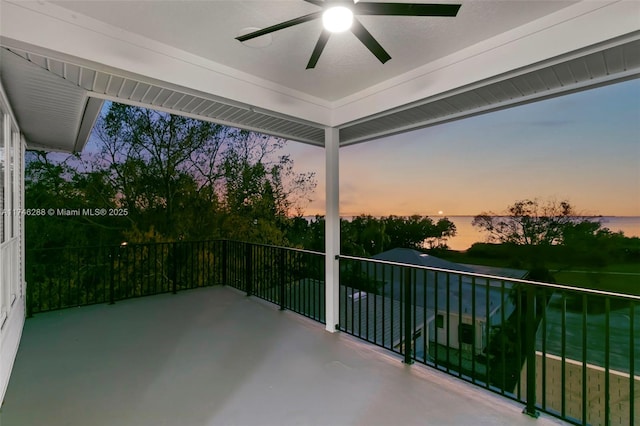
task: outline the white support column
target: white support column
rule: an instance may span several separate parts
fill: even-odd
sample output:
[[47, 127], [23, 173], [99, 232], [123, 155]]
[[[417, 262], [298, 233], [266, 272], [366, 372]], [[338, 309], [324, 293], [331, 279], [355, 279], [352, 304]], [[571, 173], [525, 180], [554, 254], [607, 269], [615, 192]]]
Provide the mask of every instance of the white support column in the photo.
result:
[[336, 332], [336, 326], [339, 322], [339, 261], [335, 258], [340, 252], [340, 227], [339, 204], [339, 130], [335, 128], [325, 128], [326, 186], [325, 244], [325, 276], [326, 330], [330, 332]]

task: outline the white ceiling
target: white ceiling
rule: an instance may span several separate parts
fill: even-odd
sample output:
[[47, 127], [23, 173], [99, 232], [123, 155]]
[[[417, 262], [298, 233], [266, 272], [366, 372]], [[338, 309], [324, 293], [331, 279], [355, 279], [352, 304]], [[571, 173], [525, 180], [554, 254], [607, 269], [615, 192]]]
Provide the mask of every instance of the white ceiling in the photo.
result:
[[325, 127], [338, 127], [342, 146], [480, 113], [640, 76], [640, 0], [515, 0], [445, 1], [463, 4], [456, 18], [365, 16], [359, 18], [393, 58], [383, 65], [350, 33], [332, 35], [315, 69], [304, 69], [321, 31], [318, 20], [278, 31], [271, 38], [243, 44], [234, 39], [246, 28], [267, 27], [320, 9], [302, 0], [218, 1], [214, 0], [56, 1], [0, 0], [0, 78], [19, 122], [32, 145], [67, 150], [80, 149], [98, 109], [91, 99], [120, 101], [263, 132], [323, 146]]
[[320, 20], [305, 23], [273, 33], [272, 42], [269, 46], [258, 48], [247, 47], [235, 39], [245, 27], [263, 28], [320, 10], [318, 6], [298, 0], [263, 1], [118, 1], [114, 7], [114, 1], [71, 1], [53, 2], [61, 6], [133, 33], [138, 34], [235, 69], [330, 102], [338, 100], [396, 76], [400, 75], [467, 47], [557, 11], [577, 1], [524, 0], [512, 1], [497, 0], [464, 1], [456, 18], [438, 17], [363, 16], [359, 19], [389, 53], [393, 59], [382, 65], [351, 32], [332, 35], [315, 69], [304, 70], [322, 29]]

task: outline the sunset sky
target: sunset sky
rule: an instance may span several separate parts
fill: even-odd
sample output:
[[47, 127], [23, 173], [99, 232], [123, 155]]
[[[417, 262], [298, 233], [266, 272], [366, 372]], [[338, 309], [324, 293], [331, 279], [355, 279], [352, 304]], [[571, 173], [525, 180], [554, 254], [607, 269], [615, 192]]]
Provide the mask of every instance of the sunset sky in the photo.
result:
[[[344, 217], [364, 213], [374, 215], [401, 215], [418, 214], [436, 216], [441, 212], [445, 215], [474, 215], [484, 211], [501, 212], [516, 200], [528, 198], [567, 200], [582, 213], [600, 215], [640, 216], [640, 79], [582, 92], [347, 147], [340, 149], [340, 212]], [[305, 209], [305, 215], [324, 214], [324, 149], [293, 142], [289, 142], [287, 147], [299, 172], [315, 171], [319, 182], [311, 203]]]

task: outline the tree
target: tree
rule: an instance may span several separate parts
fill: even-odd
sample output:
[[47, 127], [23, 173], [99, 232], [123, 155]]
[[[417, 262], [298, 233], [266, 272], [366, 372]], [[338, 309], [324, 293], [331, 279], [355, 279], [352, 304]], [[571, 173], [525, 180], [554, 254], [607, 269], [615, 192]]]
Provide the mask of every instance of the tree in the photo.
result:
[[[348, 220], [344, 219], [340, 220], [341, 242], [341, 253], [356, 256], [371, 256], [391, 249], [400, 247], [418, 249], [441, 247], [446, 247], [446, 240], [456, 233], [455, 225], [446, 218], [441, 219], [435, 224], [429, 217], [416, 215], [407, 217], [391, 216], [378, 218], [368, 215], [360, 215]], [[288, 240], [305, 248], [313, 250], [324, 250], [324, 217], [317, 216], [309, 221], [302, 218], [296, 220], [295, 225], [289, 228], [287, 235]]]
[[[280, 153], [287, 141], [233, 128], [141, 108], [110, 103], [94, 129], [98, 142], [97, 151], [64, 158], [42, 153], [29, 153], [26, 177], [27, 207], [104, 208], [120, 208], [128, 213], [126, 217], [89, 218], [85, 216], [66, 220], [82, 223], [84, 228], [69, 228], [52, 227], [57, 217], [34, 218], [28, 222], [29, 228], [55, 229], [56, 237], [40, 235], [62, 245], [71, 239], [71, 229], [78, 245], [103, 243], [107, 240], [118, 242], [125, 240], [132, 242], [188, 240], [225, 237], [267, 243], [283, 243], [289, 213], [301, 210], [315, 184], [315, 175], [295, 172], [291, 158]], [[109, 238], [96, 240], [98, 226], [109, 234]], [[86, 228], [86, 233], [80, 238], [81, 230]]]
[[570, 267], [586, 257], [585, 253], [591, 257], [599, 247], [593, 240], [609, 233], [608, 229], [603, 228], [598, 218], [579, 215], [568, 201], [558, 202], [554, 200], [543, 202], [528, 199], [514, 202], [503, 214], [483, 213], [474, 217], [472, 225], [488, 233], [488, 242], [502, 244], [506, 250], [495, 250], [490, 246], [482, 248], [480, 244], [474, 244], [470, 250], [477, 254], [484, 250], [498, 256], [498, 251], [504, 252], [501, 256], [511, 258], [512, 267], [526, 267], [529, 271], [529, 278], [540, 281], [555, 282], [554, 278], [546, 265], [552, 260], [559, 267]]
[[[198, 198], [205, 197], [214, 206], [217, 201], [217, 194], [208, 187], [216, 168], [206, 169], [203, 157], [210, 156], [209, 163], [216, 164], [226, 130], [223, 126], [137, 107], [113, 103], [96, 126], [96, 132], [101, 142], [100, 152], [90, 166], [95, 170], [101, 170], [109, 176], [112, 186], [118, 195], [119, 204], [126, 207], [137, 231], [145, 232], [152, 228], [168, 239], [184, 238], [193, 232], [193, 208], [198, 206]], [[198, 215], [214, 213], [200, 211]]]
[[429, 249], [448, 249], [447, 242], [448, 238], [454, 237], [457, 233], [457, 230], [455, 224], [445, 217], [446, 218], [440, 218], [436, 224], [433, 234], [426, 239], [426, 243]]
[[508, 243], [518, 245], [555, 245], [563, 243], [569, 229], [576, 226], [591, 227], [593, 232], [597, 231], [601, 225], [595, 218], [578, 215], [568, 201], [557, 202], [553, 200], [542, 203], [536, 199], [532, 200], [515, 201], [503, 214], [496, 214], [492, 212], [484, 212], [474, 217], [472, 225], [488, 233], [488, 241], [495, 243]]
[[73, 246], [111, 244], [119, 242], [120, 238], [116, 236], [129, 225], [126, 217], [114, 217], [110, 219], [100, 215], [78, 214], [84, 210], [93, 212], [97, 209], [105, 209], [114, 208], [115, 191], [109, 186], [107, 177], [101, 172], [77, 173], [73, 165], [77, 157], [71, 155], [61, 160], [60, 155], [35, 151], [29, 151], [26, 156], [25, 183], [25, 206], [30, 213], [26, 217], [26, 239], [29, 248], [57, 247], [62, 245]]
[[391, 248], [399, 247], [416, 249], [429, 248], [446, 248], [446, 240], [450, 237], [455, 236], [456, 232], [455, 224], [446, 218], [442, 218], [435, 225], [432, 219], [426, 216], [414, 215], [406, 217], [391, 216], [381, 219], [385, 225], [386, 231], [390, 238], [389, 244]]
[[288, 227], [289, 215], [294, 211], [300, 216], [302, 208], [309, 200], [308, 195], [316, 186], [314, 173], [294, 173], [292, 159], [287, 155], [275, 155], [284, 145], [284, 141], [249, 132], [240, 132], [236, 137], [233, 144], [228, 146], [224, 152], [220, 182], [221, 194], [228, 217], [233, 218], [227, 228], [227, 234], [233, 236], [237, 234], [238, 229], [243, 229], [253, 236], [251, 241], [282, 244], [285, 240], [284, 234]]

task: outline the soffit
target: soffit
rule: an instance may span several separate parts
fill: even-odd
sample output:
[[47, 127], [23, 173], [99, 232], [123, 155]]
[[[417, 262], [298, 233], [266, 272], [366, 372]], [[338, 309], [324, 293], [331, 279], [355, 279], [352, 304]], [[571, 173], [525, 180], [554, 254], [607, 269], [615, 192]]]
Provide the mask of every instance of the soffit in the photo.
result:
[[[80, 126], [87, 99], [110, 100], [145, 107], [259, 132], [320, 146], [324, 145], [324, 130], [319, 126], [306, 123], [293, 117], [279, 117], [267, 112], [262, 112], [250, 106], [218, 101], [205, 94], [167, 86], [160, 83], [98, 70], [49, 57], [14, 49], [1, 49], [3, 83], [19, 117], [26, 118], [20, 122], [27, 139], [40, 146], [48, 146], [56, 150], [74, 150], [70, 142]], [[79, 145], [84, 147], [85, 140]]]
[[59, 78], [55, 75], [34, 64], [25, 61], [5, 49], [0, 49], [0, 60], [2, 64], [0, 78], [20, 127], [27, 140], [33, 141], [52, 150], [65, 151], [76, 151], [84, 146], [89, 135], [93, 121], [91, 116], [86, 117], [91, 121], [89, 129], [83, 129], [82, 124], [88, 104], [88, 98], [85, 91]]
[[574, 54], [570, 57], [556, 58], [534, 66], [481, 82], [430, 98], [417, 103], [369, 117], [367, 119], [341, 126], [340, 131], [341, 146], [347, 145], [450, 121], [519, 105], [533, 101], [566, 94], [577, 91], [640, 77], [640, 42], [637, 35], [628, 40], [623, 40], [603, 50], [597, 49], [591, 53], [587, 51], [578, 56]]

